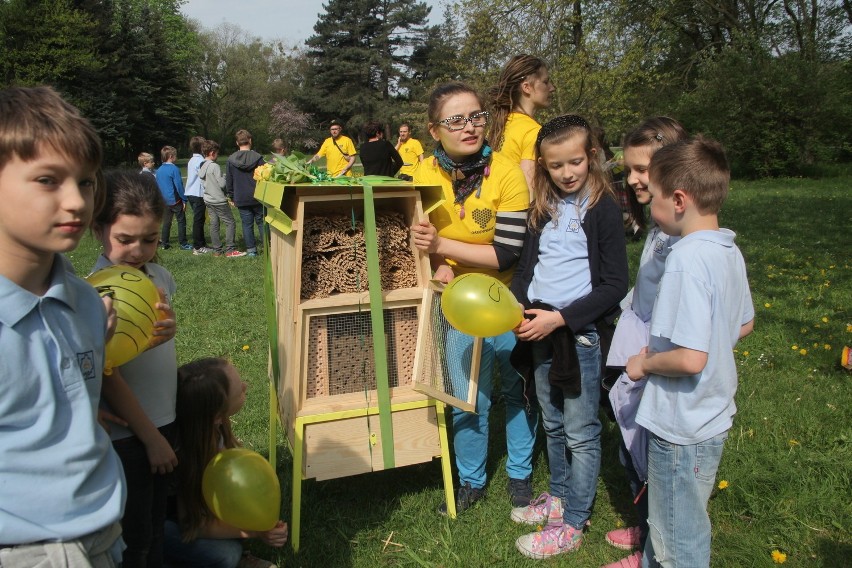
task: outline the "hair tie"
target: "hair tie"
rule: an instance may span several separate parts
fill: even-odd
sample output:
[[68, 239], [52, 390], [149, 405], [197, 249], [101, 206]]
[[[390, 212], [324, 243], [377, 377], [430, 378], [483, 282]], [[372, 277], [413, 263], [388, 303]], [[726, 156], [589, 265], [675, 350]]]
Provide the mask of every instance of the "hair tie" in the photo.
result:
[[655, 136], [655, 138], [658, 142], [662, 142], [663, 140], [663, 136], [661, 133], [657, 132]]
[[569, 127], [580, 127], [590, 131], [590, 127], [587, 121], [578, 115], [564, 115], [553, 119], [544, 125], [539, 132], [536, 141], [536, 145], [539, 146], [543, 140], [557, 131]]

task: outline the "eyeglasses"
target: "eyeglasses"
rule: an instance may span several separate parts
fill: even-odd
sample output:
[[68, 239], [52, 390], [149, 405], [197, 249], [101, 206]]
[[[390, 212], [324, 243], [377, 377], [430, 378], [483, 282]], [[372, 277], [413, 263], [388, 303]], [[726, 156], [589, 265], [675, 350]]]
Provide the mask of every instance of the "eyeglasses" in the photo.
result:
[[439, 124], [443, 124], [450, 132], [463, 130], [468, 122], [474, 127], [482, 127], [486, 125], [490, 114], [486, 111], [481, 111], [473, 114], [468, 117], [458, 116], [460, 115], [454, 116], [438, 121]]

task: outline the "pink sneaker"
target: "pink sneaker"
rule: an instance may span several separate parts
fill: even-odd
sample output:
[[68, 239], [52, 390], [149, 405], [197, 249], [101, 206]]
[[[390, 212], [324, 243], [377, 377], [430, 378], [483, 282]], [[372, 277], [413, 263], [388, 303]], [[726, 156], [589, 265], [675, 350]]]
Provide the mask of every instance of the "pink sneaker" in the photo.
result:
[[604, 566], [601, 568], [640, 568], [642, 563], [642, 559], [643, 553], [638, 551], [629, 556], [618, 561]]
[[510, 519], [518, 523], [533, 525], [544, 525], [561, 524], [563, 521], [563, 507], [561, 501], [558, 497], [552, 497], [548, 493], [544, 493], [525, 507], [517, 507], [512, 509]]
[[633, 550], [639, 547], [641, 543], [641, 529], [637, 526], [612, 530], [606, 534], [606, 541], [614, 547], [624, 550]]
[[576, 550], [581, 544], [583, 535], [582, 531], [565, 524], [549, 525], [541, 531], [534, 532], [520, 537], [516, 540], [516, 547], [523, 555], [535, 559], [545, 559], [560, 554]]

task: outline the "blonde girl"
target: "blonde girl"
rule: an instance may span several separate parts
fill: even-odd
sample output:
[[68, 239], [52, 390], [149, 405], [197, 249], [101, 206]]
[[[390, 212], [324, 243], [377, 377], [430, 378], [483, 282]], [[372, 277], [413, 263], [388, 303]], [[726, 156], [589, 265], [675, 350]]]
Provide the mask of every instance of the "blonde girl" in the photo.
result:
[[536, 141], [537, 161], [533, 185], [535, 199], [530, 210], [524, 248], [510, 288], [525, 307], [525, 318], [516, 330], [519, 341], [513, 360], [521, 371], [532, 375], [541, 409], [550, 467], [550, 489], [527, 507], [512, 509], [512, 520], [531, 525], [546, 525], [546, 529], [517, 538], [516, 547], [525, 556], [540, 559], [576, 550], [581, 545], [583, 530], [592, 512], [601, 457], [600, 424], [598, 413], [602, 367], [621, 299], [627, 291], [627, 260], [620, 206], [616, 202], [588, 122], [576, 115], [558, 117], [542, 127]]
[[202, 479], [205, 468], [219, 451], [240, 446], [231, 429], [231, 417], [239, 411], [245, 403], [247, 387], [236, 368], [224, 358], [203, 358], [181, 366], [178, 371], [177, 412], [178, 439], [177, 444], [181, 464], [177, 471], [177, 495], [165, 527], [165, 559], [167, 564], [189, 567], [203, 567], [236, 568], [241, 562], [254, 566], [269, 566], [269, 563], [244, 554], [242, 546], [243, 538], [259, 538], [272, 547], [282, 547], [288, 538], [288, 525], [280, 521], [274, 528], [264, 532], [245, 531], [226, 524], [215, 517], [206, 505], [202, 492]]
[[[616, 548], [637, 552], [603, 568], [636, 568], [640, 566], [648, 529], [648, 505], [645, 487], [647, 479], [647, 437], [645, 429], [635, 423], [636, 412], [647, 380], [631, 381], [624, 373], [610, 391], [610, 399], [616, 419], [622, 431], [619, 456], [625, 468], [633, 495], [638, 525], [613, 530], [606, 534], [606, 541]], [[621, 314], [606, 366], [623, 370], [629, 357], [638, 353], [640, 349], [648, 344], [650, 321], [658, 285], [663, 274], [670, 247], [680, 238], [667, 235], [652, 221], [647, 234], [634, 287], [623, 303], [625, 309]], [[666, 117], [654, 117], [643, 122], [624, 139], [624, 160], [628, 183], [641, 207], [650, 204], [651, 196], [648, 190], [650, 162], [655, 152], [664, 146], [688, 139], [688, 134], [676, 120]]]
[[523, 54], [512, 57], [502, 70], [497, 83], [489, 92], [493, 115], [487, 138], [492, 142], [495, 152], [503, 155], [521, 167], [531, 192], [535, 167], [535, 140], [541, 125], [533, 118], [539, 110], [550, 106], [551, 96], [556, 88], [551, 84], [547, 66], [542, 60], [531, 55]]
[[[509, 283], [522, 246], [529, 192], [520, 168], [505, 157], [493, 153], [484, 136], [489, 116], [476, 92], [465, 84], [451, 83], [437, 87], [431, 95], [428, 108], [429, 131], [437, 144], [433, 157], [422, 162], [413, 175], [415, 183], [443, 187], [444, 205], [411, 228], [415, 246], [430, 254], [435, 278], [443, 282], [465, 273], [483, 273]], [[489, 417], [495, 367], [499, 368], [503, 396], [506, 402], [507, 472], [510, 498], [514, 506], [527, 505], [532, 497], [530, 480], [537, 413], [524, 394], [524, 382], [508, 361], [516, 339], [510, 331], [495, 337], [485, 338], [480, 361], [479, 385], [475, 414], [453, 409], [454, 448], [460, 483], [455, 509], [463, 511], [485, 496]], [[446, 344], [455, 350], [448, 355], [455, 384], [463, 384], [470, 375], [470, 349], [474, 338], [450, 329]]]

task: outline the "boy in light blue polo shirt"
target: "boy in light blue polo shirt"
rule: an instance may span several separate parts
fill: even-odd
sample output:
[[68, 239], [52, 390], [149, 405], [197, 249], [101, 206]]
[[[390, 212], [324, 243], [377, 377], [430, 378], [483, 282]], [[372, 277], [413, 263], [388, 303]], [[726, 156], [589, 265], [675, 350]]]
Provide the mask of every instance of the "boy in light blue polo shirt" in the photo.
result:
[[7, 89], [0, 92], [0, 299], [0, 455], [0, 566], [113, 566], [120, 557], [120, 520], [125, 498], [123, 471], [106, 432], [97, 422], [108, 314], [95, 289], [73, 274], [73, 269], [60, 253], [75, 249], [104, 196], [96, 181], [102, 155], [100, 140], [89, 122], [49, 87]]
[[643, 566], [672, 566], [707, 567], [710, 562], [710, 523], [707, 508], [728, 430], [732, 425], [737, 378], [733, 349], [739, 339], [752, 331], [754, 312], [743, 257], [734, 243], [735, 234], [718, 226], [718, 212], [727, 194], [730, 176], [725, 152], [719, 144], [701, 137], [662, 147], [653, 156], [650, 166], [651, 214], [664, 233], [682, 238], [671, 247], [652, 313], [647, 351], [629, 358], [626, 371], [633, 381], [647, 375], [648, 381], [635, 421], [650, 432], [648, 459], [649, 540], [644, 551]]

